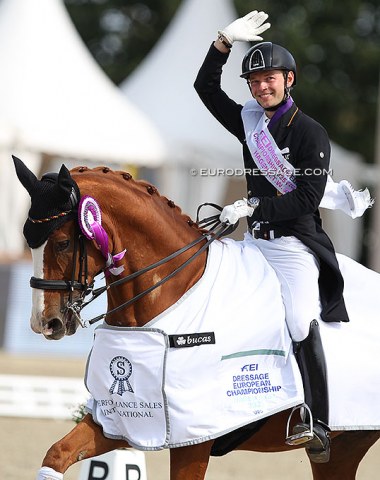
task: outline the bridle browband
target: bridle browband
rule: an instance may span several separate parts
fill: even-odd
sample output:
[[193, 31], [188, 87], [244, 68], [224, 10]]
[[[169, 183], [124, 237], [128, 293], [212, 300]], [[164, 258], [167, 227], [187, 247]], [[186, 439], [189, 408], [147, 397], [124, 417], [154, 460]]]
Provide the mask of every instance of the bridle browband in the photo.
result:
[[[206, 203], [197, 208], [197, 225], [204, 229], [211, 225], [210, 229], [203, 232], [202, 235], [183, 247], [164, 258], [129, 275], [104, 286], [94, 290], [94, 281], [90, 284], [88, 281], [88, 268], [86, 246], [86, 238], [79, 231], [75, 237], [73, 257], [73, 266], [71, 280], [49, 280], [37, 278], [32, 276], [30, 280], [30, 287], [43, 290], [56, 290], [69, 291], [70, 293], [65, 309], [72, 312], [78, 322], [83, 328], [93, 324], [107, 316], [131, 305], [169, 280], [183, 269], [208, 248], [211, 243], [225, 235], [238, 225], [221, 224], [218, 214], [198, 221], [200, 209], [205, 205], [209, 205], [221, 211], [222, 207], [210, 203]], [[85, 322], [81, 319], [80, 314], [81, 310], [109, 289], [131, 281], [144, 274], [170, 261], [205, 240], [205, 242], [200, 249], [191, 256], [182, 264], [162, 279], [120, 305], [104, 313]], [[73, 301], [73, 294], [75, 290], [79, 290], [81, 294], [79, 298]], [[76, 280], [76, 266], [78, 253], [79, 251], [79, 270]], [[90, 299], [85, 302], [85, 298], [89, 295], [92, 295]]]

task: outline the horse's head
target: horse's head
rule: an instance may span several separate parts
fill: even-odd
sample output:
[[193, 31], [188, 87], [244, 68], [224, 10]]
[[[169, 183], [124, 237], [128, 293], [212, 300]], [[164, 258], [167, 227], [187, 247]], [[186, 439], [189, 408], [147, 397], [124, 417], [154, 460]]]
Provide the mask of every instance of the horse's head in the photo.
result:
[[[142, 326], [178, 300], [201, 276], [204, 268], [206, 255], [205, 247], [196, 255], [206, 238], [198, 226], [166, 197], [161, 196], [153, 186], [143, 181], [134, 181], [128, 173], [110, 170], [107, 166], [90, 169], [78, 167], [70, 172], [63, 165], [58, 173], [45, 174], [40, 180], [18, 159], [13, 157], [18, 177], [31, 196], [31, 207], [24, 228], [24, 235], [32, 251], [34, 274], [30, 282], [33, 290], [31, 328], [49, 339], [58, 339], [74, 333], [81, 322], [79, 314], [92, 287], [97, 274], [104, 272], [106, 277], [108, 302], [108, 311], [92, 321], [107, 317], [107, 322], [116, 326]], [[123, 260], [126, 246], [129, 251]], [[116, 265], [122, 258], [123, 264]], [[175, 280], [170, 280], [175, 273]]]
[[47, 339], [59, 339], [66, 335], [75, 333], [79, 319], [74, 310], [67, 308], [84, 295], [93, 278], [90, 274], [90, 270], [94, 272], [101, 267], [94, 264], [99, 258], [99, 265], [101, 261], [99, 253], [95, 251], [91, 258], [92, 265], [87, 265], [87, 256], [84, 251], [85, 241], [78, 233], [77, 212], [80, 196], [80, 189], [66, 168], [63, 164], [59, 173], [47, 173], [40, 180], [18, 159], [14, 157], [16, 172], [19, 179], [30, 195], [31, 199], [31, 206], [24, 228], [24, 235], [32, 251], [34, 274], [31, 280], [31, 285], [33, 289], [32, 298], [32, 305], [31, 328], [37, 333], [42, 333]]

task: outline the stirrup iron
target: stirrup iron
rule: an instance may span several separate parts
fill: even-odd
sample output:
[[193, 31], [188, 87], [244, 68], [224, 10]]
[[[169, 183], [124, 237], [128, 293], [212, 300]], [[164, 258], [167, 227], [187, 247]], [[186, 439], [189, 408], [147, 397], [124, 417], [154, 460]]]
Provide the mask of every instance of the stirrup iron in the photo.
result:
[[[297, 406], [293, 408], [290, 414], [287, 422], [285, 443], [288, 445], [295, 446], [303, 444], [308, 442], [314, 438], [313, 430], [313, 426], [314, 427], [312, 414], [310, 409], [308, 405], [304, 403], [304, 404]], [[300, 417], [305, 416], [305, 422], [308, 414], [310, 422], [310, 426], [309, 430], [308, 430], [290, 435], [289, 431], [290, 429], [290, 423], [294, 413], [298, 410], [302, 409], [306, 410], [306, 412], [302, 413]]]

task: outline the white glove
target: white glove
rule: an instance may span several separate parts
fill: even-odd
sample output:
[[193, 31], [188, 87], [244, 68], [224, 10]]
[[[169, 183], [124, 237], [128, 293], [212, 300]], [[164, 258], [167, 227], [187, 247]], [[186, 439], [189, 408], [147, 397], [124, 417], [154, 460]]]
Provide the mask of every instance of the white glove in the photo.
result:
[[225, 28], [224, 30], [218, 32], [219, 34], [224, 36], [227, 41], [232, 45], [234, 41], [260, 41], [264, 39], [259, 35], [271, 27], [270, 23], [263, 24], [268, 17], [268, 14], [255, 10], [236, 20]]
[[254, 207], [248, 205], [247, 201], [244, 197], [242, 200], [235, 201], [234, 204], [224, 207], [220, 216], [220, 221], [227, 224], [234, 225], [240, 218], [248, 216], [252, 216], [255, 209]]

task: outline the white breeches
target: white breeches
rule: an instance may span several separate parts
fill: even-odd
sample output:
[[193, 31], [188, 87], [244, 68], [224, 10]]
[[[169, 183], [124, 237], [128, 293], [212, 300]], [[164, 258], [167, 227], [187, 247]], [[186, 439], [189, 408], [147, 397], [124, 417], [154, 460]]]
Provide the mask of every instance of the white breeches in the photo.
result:
[[309, 248], [296, 238], [292, 236], [287, 236], [272, 240], [252, 239], [275, 271], [281, 284], [282, 295], [285, 308], [287, 324], [293, 341], [301, 341], [305, 339], [309, 333], [310, 323], [313, 319], [319, 319], [321, 310], [318, 280], [319, 274], [319, 263], [317, 259]]

